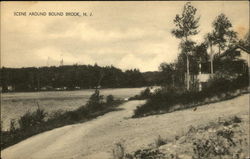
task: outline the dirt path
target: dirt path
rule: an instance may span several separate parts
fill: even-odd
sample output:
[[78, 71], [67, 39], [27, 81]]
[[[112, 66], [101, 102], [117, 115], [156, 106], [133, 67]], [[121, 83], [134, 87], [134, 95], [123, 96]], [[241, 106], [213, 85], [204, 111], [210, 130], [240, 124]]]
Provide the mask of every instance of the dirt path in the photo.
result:
[[114, 143], [120, 141], [125, 140], [124, 144], [128, 152], [135, 150], [139, 148], [146, 147], [156, 139], [158, 135], [161, 135], [162, 137], [172, 139], [175, 135], [179, 135], [187, 131], [187, 130], [191, 125], [195, 126], [207, 123], [210, 121], [216, 120], [220, 117], [225, 117], [235, 115], [245, 115], [249, 114], [249, 94], [247, 94], [227, 101], [201, 106], [195, 111], [191, 109], [161, 115], [157, 115], [136, 119], [132, 119], [130, 118], [136, 106], [143, 104], [146, 101], [131, 101], [120, 106], [123, 110], [112, 112], [86, 123], [67, 126], [59, 128], [37, 135], [4, 150], [1, 153], [3, 159], [82, 159], [103, 159], [110, 158], [110, 156]]

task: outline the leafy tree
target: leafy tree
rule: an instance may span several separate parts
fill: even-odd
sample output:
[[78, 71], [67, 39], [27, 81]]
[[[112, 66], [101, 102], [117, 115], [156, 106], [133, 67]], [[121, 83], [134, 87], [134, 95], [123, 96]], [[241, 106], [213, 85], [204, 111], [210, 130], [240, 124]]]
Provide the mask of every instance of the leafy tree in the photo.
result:
[[214, 72], [214, 68], [213, 63], [215, 53], [213, 47], [215, 45], [219, 46], [218, 47], [218, 54], [222, 53], [221, 52], [221, 50], [225, 49], [226, 47], [230, 47], [234, 44], [236, 43], [237, 35], [231, 28], [232, 28], [232, 24], [225, 14], [221, 13], [223, 14], [218, 15], [212, 24], [213, 28], [212, 32], [207, 34], [205, 38], [206, 42], [208, 45], [210, 49], [210, 54], [211, 70], [211, 74], [215, 73]]
[[176, 26], [176, 28], [172, 30], [172, 34], [177, 38], [181, 39], [182, 40], [180, 46], [182, 50], [182, 54], [183, 52], [186, 56], [187, 68], [187, 90], [191, 89], [189, 87], [190, 80], [189, 77], [189, 57], [193, 49], [194, 42], [189, 38], [190, 36], [198, 34], [198, 30], [197, 30], [199, 26], [198, 23], [200, 18], [195, 16], [196, 14], [197, 9], [196, 8], [192, 6], [190, 2], [189, 2], [184, 5], [184, 8], [181, 15], [177, 14], [174, 20], [174, 22]]
[[243, 39], [239, 40], [239, 45], [243, 46], [244, 47], [249, 50], [250, 50], [250, 33], [248, 32], [244, 37]]
[[204, 42], [198, 45], [196, 45], [196, 47], [194, 49], [194, 53], [193, 57], [197, 60], [195, 61], [206, 62], [207, 62], [209, 57], [208, 58], [207, 48], [207, 44]]
[[205, 37], [205, 40], [210, 49], [210, 58], [211, 66], [210, 64], [211, 68], [211, 74], [213, 74], [214, 73], [213, 68], [213, 59], [214, 55], [213, 46], [214, 45], [216, 44], [216, 40], [214, 30], [212, 33], [208, 33]]
[[173, 63], [168, 64], [166, 63], [161, 63], [159, 67], [160, 72], [161, 70], [162, 76], [163, 80], [162, 78], [163, 83], [168, 84], [168, 85], [173, 84], [174, 86], [175, 71], [175, 64]]
[[197, 44], [195, 47], [194, 45], [193, 54], [194, 55], [190, 56], [190, 71], [195, 74], [198, 74], [199, 70], [199, 64], [202, 63], [207, 63], [209, 56], [208, 58], [207, 50], [207, 46], [205, 42], [204, 42], [200, 44]]
[[221, 14], [217, 16], [215, 20], [213, 22], [212, 27], [213, 25], [213, 30], [211, 34], [210, 35], [210, 39], [214, 41], [214, 45], [215, 43], [218, 47], [218, 53], [220, 54], [223, 49], [227, 46], [228, 47], [230, 47], [231, 44], [235, 43], [237, 38], [237, 34], [236, 32], [232, 30], [232, 24], [231, 22], [225, 14], [221, 13]]

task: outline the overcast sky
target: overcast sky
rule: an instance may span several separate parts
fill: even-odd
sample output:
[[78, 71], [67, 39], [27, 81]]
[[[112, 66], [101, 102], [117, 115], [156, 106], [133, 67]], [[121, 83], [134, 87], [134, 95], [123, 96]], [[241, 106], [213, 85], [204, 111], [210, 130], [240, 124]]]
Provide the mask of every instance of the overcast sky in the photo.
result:
[[[173, 20], [176, 14], [181, 13], [183, 6], [186, 2], [182, 1], [176, 2], [163, 2], [159, 1], [145, 2], [114, 2], [109, 1], [105, 2], [5, 2], [1, 2], [1, 66], [12, 67], [53, 66], [58, 66], [62, 57], [65, 65], [78, 63], [79, 64], [92, 64], [96, 63], [102, 66], [113, 65], [122, 69], [138, 68], [142, 71], [151, 71], [158, 70], [159, 63], [166, 62], [173, 62], [176, 58], [179, 52], [178, 47], [179, 40], [172, 36], [170, 32], [174, 27]], [[225, 13], [229, 18], [233, 24], [234, 30], [238, 32], [241, 38], [249, 29], [249, 2], [245, 1], [235, 1], [225, 2], [214, 1], [191, 2], [198, 10], [197, 15], [201, 17], [199, 31], [199, 35], [193, 38], [198, 42], [201, 41], [205, 33], [211, 32], [211, 24], [215, 17], [221, 13]], [[14, 12], [81, 12], [93, 13], [93, 16], [70, 17], [66, 16], [57, 17], [45, 16], [14, 16]]]

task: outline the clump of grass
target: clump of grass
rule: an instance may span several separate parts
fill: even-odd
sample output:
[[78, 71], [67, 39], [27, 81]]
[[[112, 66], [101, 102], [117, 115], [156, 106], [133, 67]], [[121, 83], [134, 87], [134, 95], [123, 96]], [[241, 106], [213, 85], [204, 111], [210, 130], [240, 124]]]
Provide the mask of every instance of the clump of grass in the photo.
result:
[[141, 91], [139, 95], [135, 95], [134, 97], [130, 97], [129, 100], [141, 100], [150, 98], [152, 94], [149, 87], [148, 86], [145, 90]]
[[[232, 149], [236, 147], [236, 144], [241, 144], [241, 141], [234, 139], [235, 133], [232, 127], [229, 126], [240, 123], [242, 120], [238, 116], [234, 116], [227, 120], [226, 120], [222, 123], [220, 123], [216, 125], [210, 125], [218, 128], [218, 130], [208, 136], [204, 136], [200, 139], [196, 139], [193, 143], [193, 150], [194, 152], [193, 159], [199, 159], [204, 158], [209, 159], [220, 158], [224, 157], [231, 158], [228, 156], [236, 156], [233, 158], [240, 158], [238, 157], [241, 152], [242, 151], [236, 151]], [[225, 126], [221, 129], [220, 127], [221, 125]]]
[[226, 126], [230, 125], [234, 123], [241, 123], [242, 121], [242, 119], [237, 116], [233, 116], [233, 117], [226, 121], [224, 121], [223, 125]]
[[[208, 125], [201, 125], [197, 127], [191, 126], [189, 127], [188, 131], [180, 137], [176, 135], [174, 143], [164, 143], [167, 145], [162, 148], [149, 146], [151, 148], [140, 149], [131, 154], [132, 158], [129, 159], [176, 159], [182, 158], [203, 159], [238, 159], [243, 158], [247, 155], [249, 150], [245, 149], [248, 144], [244, 133], [240, 130], [239, 132], [240, 126], [238, 123], [240, 118], [237, 115], [221, 122], [221, 117], [218, 122], [209, 122]], [[155, 143], [161, 143], [161, 141], [164, 141], [159, 135]], [[230, 123], [228, 126], [224, 126], [224, 122]], [[232, 125], [238, 125], [238, 128], [232, 127]]]
[[12, 133], [16, 131], [17, 128], [16, 124], [16, 120], [15, 119], [11, 119], [10, 122], [10, 127], [9, 131]]
[[159, 151], [159, 149], [152, 149], [148, 148], [150, 149], [140, 149], [136, 151], [133, 155], [136, 159], [163, 159], [165, 158], [165, 154]]
[[193, 159], [202, 159], [200, 158], [212, 159], [217, 157], [221, 158], [220, 157], [227, 155], [232, 155], [230, 149], [233, 145], [234, 146], [233, 136], [233, 132], [230, 130], [226, 130], [224, 129], [217, 132], [217, 133], [208, 137], [209, 138], [197, 139], [197, 140], [193, 142], [193, 150], [194, 152]]
[[159, 135], [155, 140], [155, 145], [157, 148], [163, 145], [167, 144], [166, 140], [165, 140]]
[[125, 155], [125, 148], [122, 142], [117, 142], [119, 143], [115, 143], [115, 145], [112, 151], [113, 157], [115, 159], [124, 159]]
[[242, 119], [237, 116], [235, 116], [232, 118], [232, 122], [235, 123], [241, 123], [242, 121]]
[[23, 115], [18, 121], [19, 125], [20, 125], [20, 129], [25, 129], [29, 128], [33, 126], [40, 125], [43, 121], [44, 123], [44, 118], [46, 117], [48, 113], [46, 113], [44, 109], [42, 109], [38, 108], [35, 112], [32, 113], [28, 112]]

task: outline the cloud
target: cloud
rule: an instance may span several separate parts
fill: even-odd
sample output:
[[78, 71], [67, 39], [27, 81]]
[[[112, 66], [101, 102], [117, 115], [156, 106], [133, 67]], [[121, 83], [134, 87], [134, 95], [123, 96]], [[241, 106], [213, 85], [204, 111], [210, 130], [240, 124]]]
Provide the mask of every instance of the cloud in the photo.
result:
[[[179, 54], [178, 45], [180, 41], [171, 35], [171, 29], [174, 28], [173, 20], [176, 14], [180, 13], [185, 2], [149, 2], [145, 1], [143, 2], [54, 2], [24, 3], [4, 2], [1, 7], [2, 21], [1, 38], [2, 36], [1, 47], [1, 65], [9, 67], [43, 66], [49, 61], [50, 65], [58, 65], [61, 58], [63, 58], [65, 64], [71, 64], [75, 63], [82, 64], [92, 64], [97, 63], [103, 66], [108, 65], [112, 65], [122, 68], [120, 69], [138, 68], [142, 71], [150, 71], [157, 70], [161, 62], [173, 62]], [[199, 43], [205, 34], [211, 30], [211, 23], [218, 14], [223, 12], [229, 17], [237, 31], [243, 35], [249, 28], [249, 14], [248, 2], [191, 2], [198, 10], [198, 15], [201, 15], [200, 26], [200, 34], [194, 38]], [[13, 11], [55, 11], [64, 12], [69, 11], [92, 12], [94, 17], [21, 17], [13, 16]]]

